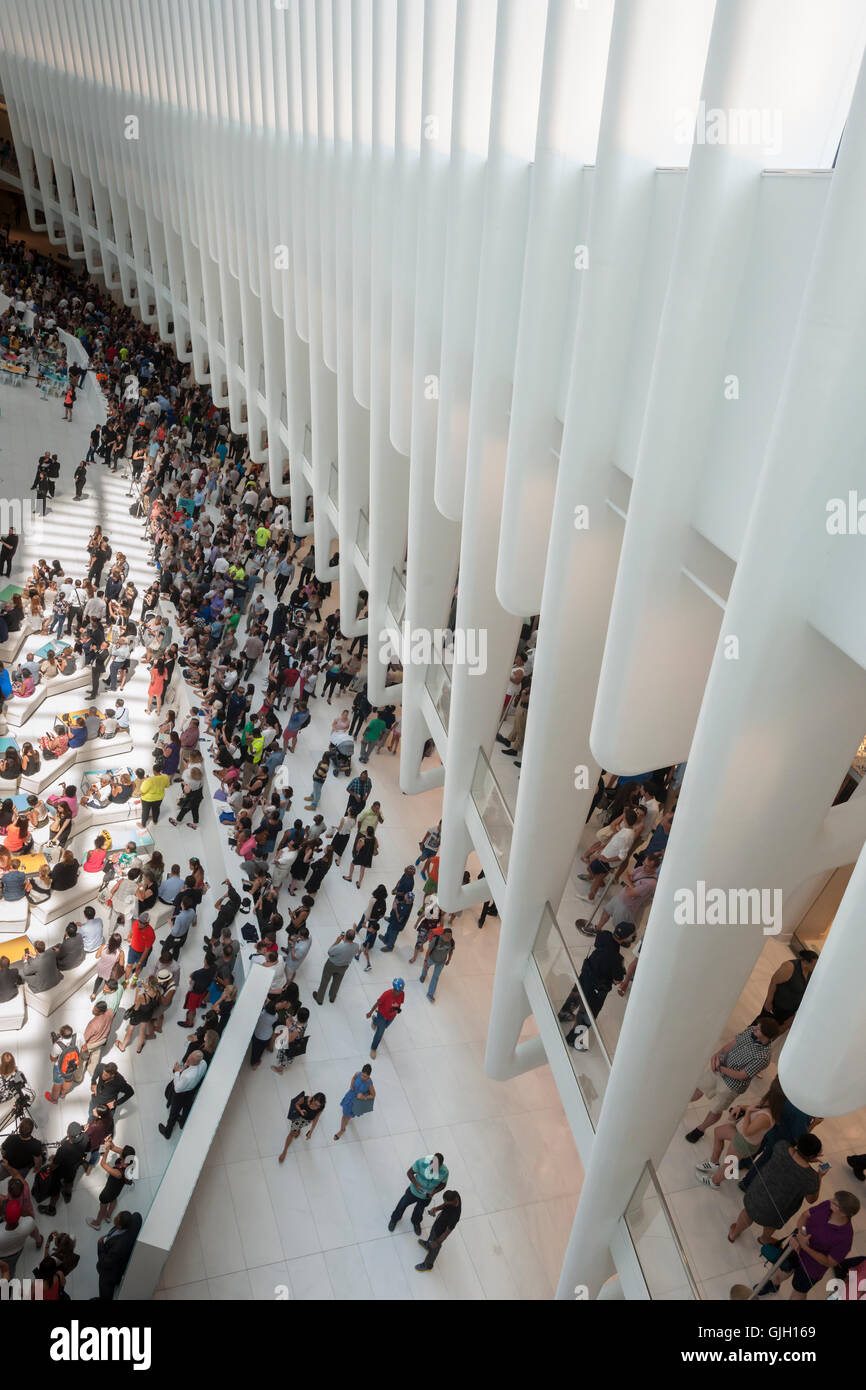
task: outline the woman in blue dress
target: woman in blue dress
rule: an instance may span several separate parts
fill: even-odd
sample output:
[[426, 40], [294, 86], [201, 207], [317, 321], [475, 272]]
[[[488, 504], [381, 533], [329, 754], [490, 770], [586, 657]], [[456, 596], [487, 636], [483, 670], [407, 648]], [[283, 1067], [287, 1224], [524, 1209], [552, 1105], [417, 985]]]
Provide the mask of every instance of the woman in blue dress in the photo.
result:
[[361, 1071], [353, 1076], [349, 1089], [341, 1100], [342, 1118], [340, 1131], [334, 1135], [334, 1140], [339, 1140], [345, 1132], [350, 1122], [355, 1116], [355, 1106], [358, 1100], [373, 1101], [376, 1093], [371, 1080], [372, 1067], [368, 1064], [363, 1067]]

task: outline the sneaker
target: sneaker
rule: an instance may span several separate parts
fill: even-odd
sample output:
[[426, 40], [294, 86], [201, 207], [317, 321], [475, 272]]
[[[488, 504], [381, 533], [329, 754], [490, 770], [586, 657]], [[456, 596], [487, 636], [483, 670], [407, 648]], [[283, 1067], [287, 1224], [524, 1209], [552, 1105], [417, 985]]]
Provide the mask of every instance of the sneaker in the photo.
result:
[[395, 1229], [397, 1224], [392, 1218], [388, 1224], [388, 1231], [392, 1233]]
[[696, 1172], [710, 1173], [719, 1169], [719, 1164], [707, 1159], [696, 1166]]
[[579, 880], [583, 881], [592, 882], [593, 875], [587, 873], [583, 873], [578, 875]]
[[44, 1097], [50, 1104], [56, 1104], [57, 1102], [49, 1091], [44, 1092]]
[[709, 1172], [698, 1172], [697, 1174], [699, 1183], [715, 1191], [719, 1191], [720, 1187], [713, 1182]]
[[685, 1137], [686, 1141], [693, 1144], [699, 1142], [704, 1136], [704, 1132], [699, 1128], [695, 1128], [686, 1134]]
[[432, 1266], [430, 1266], [425, 1263], [419, 1263], [414, 1267], [417, 1272], [432, 1272]]
[[429, 1248], [429, 1242], [423, 1238], [419, 1238], [418, 1243], [423, 1249], [428, 1250]]
[[377, 1050], [375, 1049], [371, 1049], [370, 1054], [371, 1059], [375, 1060], [375, 1059], [377, 1055]]
[[421, 1237], [422, 1229], [420, 1225], [413, 1224], [413, 1229], [417, 1237], [420, 1241]]

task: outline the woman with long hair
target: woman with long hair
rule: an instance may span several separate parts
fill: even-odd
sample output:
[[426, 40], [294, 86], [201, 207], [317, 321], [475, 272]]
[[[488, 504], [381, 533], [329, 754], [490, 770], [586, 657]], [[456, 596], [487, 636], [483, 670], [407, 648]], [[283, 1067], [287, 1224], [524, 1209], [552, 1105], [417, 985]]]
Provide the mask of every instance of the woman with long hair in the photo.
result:
[[[135, 1149], [129, 1145], [120, 1147], [114, 1143], [112, 1139], [107, 1139], [100, 1166], [109, 1174], [99, 1197], [100, 1204], [96, 1219], [88, 1219], [87, 1225], [99, 1230], [104, 1220], [112, 1216], [118, 1199], [124, 1188], [132, 1182], [130, 1171], [133, 1167], [135, 1159]], [[109, 1161], [112, 1153], [118, 1156], [114, 1163]]]

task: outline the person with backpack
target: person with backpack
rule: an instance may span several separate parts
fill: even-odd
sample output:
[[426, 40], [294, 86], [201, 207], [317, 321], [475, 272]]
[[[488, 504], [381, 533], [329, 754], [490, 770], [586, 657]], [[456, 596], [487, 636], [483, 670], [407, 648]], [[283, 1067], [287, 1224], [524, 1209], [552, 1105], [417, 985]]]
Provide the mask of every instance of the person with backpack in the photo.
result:
[[81, 1054], [74, 1031], [69, 1024], [62, 1026], [58, 1033], [51, 1033], [52, 1043], [49, 1055], [53, 1065], [52, 1088], [44, 1093], [46, 1100], [53, 1104], [65, 1096], [80, 1079], [83, 1069]]

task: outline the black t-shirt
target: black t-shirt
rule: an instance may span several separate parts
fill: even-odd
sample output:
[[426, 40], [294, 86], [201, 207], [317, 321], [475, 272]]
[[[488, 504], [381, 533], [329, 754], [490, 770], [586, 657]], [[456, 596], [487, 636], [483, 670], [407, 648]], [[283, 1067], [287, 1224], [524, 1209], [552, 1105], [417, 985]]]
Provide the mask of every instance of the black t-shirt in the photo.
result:
[[21, 1171], [26, 1170], [42, 1154], [42, 1144], [35, 1138], [23, 1138], [19, 1135], [13, 1134], [7, 1138], [2, 1147], [3, 1155], [11, 1167]]
[[73, 1179], [79, 1168], [83, 1159], [89, 1150], [89, 1141], [83, 1136], [77, 1140], [64, 1139], [60, 1144], [56, 1154], [55, 1164], [64, 1179], [69, 1180]]
[[462, 1204], [458, 1202], [454, 1204], [445, 1204], [435, 1219], [430, 1235], [431, 1239], [439, 1240], [450, 1233], [455, 1228], [461, 1217], [462, 1211]]

